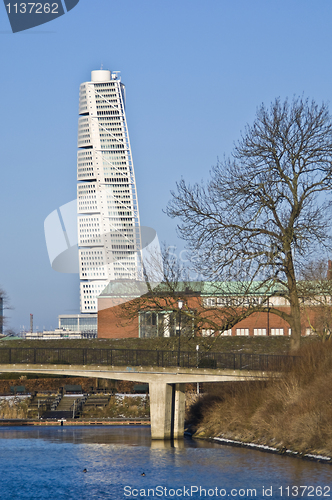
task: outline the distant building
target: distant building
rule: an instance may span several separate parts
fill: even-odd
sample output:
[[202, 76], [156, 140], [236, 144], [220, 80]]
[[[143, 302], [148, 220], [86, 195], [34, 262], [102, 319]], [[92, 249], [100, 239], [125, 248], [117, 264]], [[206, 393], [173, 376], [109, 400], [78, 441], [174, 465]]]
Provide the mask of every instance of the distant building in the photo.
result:
[[125, 279], [138, 280], [143, 278], [140, 225], [135, 176], [125, 110], [125, 87], [121, 80], [119, 73], [106, 70], [91, 71], [91, 80], [80, 85], [79, 106], [77, 168], [77, 214], [80, 284], [80, 315], [59, 315], [59, 329], [69, 332], [79, 332], [83, 338], [97, 335], [97, 298], [110, 281]]
[[69, 315], [59, 315], [58, 319], [59, 323], [58, 329], [63, 331], [79, 333], [81, 336], [81, 338], [93, 338], [97, 337], [97, 321], [98, 317], [96, 313], [95, 314], [83, 315], [85, 314]]
[[105, 70], [91, 71], [91, 81], [80, 85], [79, 110], [77, 170], [78, 228], [79, 263], [80, 269], [80, 313], [97, 313], [97, 298], [111, 280], [124, 279], [141, 279], [142, 275], [140, 225], [134, 169], [125, 110], [125, 88], [118, 73]]
[[33, 332], [24, 332], [24, 338], [32, 340], [61, 339], [82, 339], [97, 338], [97, 314], [89, 315], [83, 315], [77, 314], [75, 315], [59, 315], [58, 319], [59, 323], [59, 327], [53, 331]]
[[25, 339], [30, 340], [42, 340], [75, 339], [82, 339], [81, 333], [72, 331], [68, 331], [59, 329], [57, 329], [53, 331], [33, 332], [25, 332], [24, 337]]

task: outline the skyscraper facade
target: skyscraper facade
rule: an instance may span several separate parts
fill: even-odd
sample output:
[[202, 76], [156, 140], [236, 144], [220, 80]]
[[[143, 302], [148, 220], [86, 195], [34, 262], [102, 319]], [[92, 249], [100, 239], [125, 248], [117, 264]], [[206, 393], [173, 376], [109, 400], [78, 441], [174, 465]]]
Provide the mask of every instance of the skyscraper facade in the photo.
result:
[[80, 275], [80, 307], [82, 313], [97, 313], [97, 297], [111, 280], [126, 279], [142, 279], [142, 264], [139, 215], [135, 177], [125, 110], [125, 89], [118, 72], [111, 72], [107, 70], [98, 70], [91, 73], [91, 81], [81, 84], [79, 102], [78, 146], [77, 165], [78, 235]]

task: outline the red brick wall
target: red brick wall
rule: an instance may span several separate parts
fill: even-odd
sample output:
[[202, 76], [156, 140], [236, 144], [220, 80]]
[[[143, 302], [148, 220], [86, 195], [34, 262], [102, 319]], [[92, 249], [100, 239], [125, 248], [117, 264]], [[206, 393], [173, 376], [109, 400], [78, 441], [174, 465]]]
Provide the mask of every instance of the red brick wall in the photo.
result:
[[[236, 336], [236, 328], [249, 328], [249, 332], [250, 336], [254, 336], [254, 329], [266, 329], [266, 331], [273, 329], [277, 329], [284, 328], [284, 335], [288, 335], [289, 325], [287, 322], [278, 316], [270, 312], [269, 314], [265, 313], [255, 313], [245, 319], [241, 321], [232, 328], [232, 334]], [[288, 309], [287, 312], [289, 312], [289, 308], [283, 308]]]
[[[125, 313], [121, 310], [119, 304], [112, 307], [106, 307], [110, 303], [104, 302], [98, 313], [98, 338], [138, 338], [139, 334], [138, 319], [138, 314], [134, 319], [130, 320], [123, 317]], [[241, 321], [232, 328], [232, 335], [235, 336], [237, 328], [245, 328], [249, 329], [249, 335], [253, 337], [255, 328], [260, 329], [266, 329], [271, 335], [271, 329], [278, 329], [283, 328], [284, 335], [288, 336], [290, 327], [288, 323], [277, 315], [270, 312], [269, 314], [265, 313], [254, 313], [249, 317]], [[306, 335], [306, 329], [309, 325], [306, 315], [308, 314], [311, 320], [315, 317], [315, 309], [310, 309], [304, 314], [302, 320], [302, 335]], [[190, 296], [186, 302], [186, 306], [190, 309], [200, 309], [200, 298]], [[288, 313], [290, 312], [290, 307], [282, 307], [281, 309]], [[216, 310], [222, 314], [222, 308], [216, 308]], [[174, 309], [177, 309], [177, 304], [174, 304]]]
[[138, 317], [137, 317], [131, 321], [127, 320], [125, 321], [121, 321], [121, 311], [120, 306], [116, 306], [112, 307], [103, 309], [98, 312], [98, 338], [138, 338]]

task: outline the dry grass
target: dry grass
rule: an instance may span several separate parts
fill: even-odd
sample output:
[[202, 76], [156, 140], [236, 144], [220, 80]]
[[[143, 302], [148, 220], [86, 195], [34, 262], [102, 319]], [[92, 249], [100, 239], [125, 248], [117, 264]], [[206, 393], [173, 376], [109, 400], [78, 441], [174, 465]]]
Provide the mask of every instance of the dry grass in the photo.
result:
[[23, 419], [27, 418], [28, 408], [28, 399], [23, 400], [19, 398], [14, 398], [10, 400], [0, 400], [0, 419]]
[[280, 379], [274, 379], [267, 382], [251, 382], [227, 384], [216, 393], [205, 395], [191, 407], [190, 419], [197, 429], [197, 435], [206, 436], [218, 436], [233, 439], [291, 449], [303, 453], [316, 453], [332, 456], [332, 343], [315, 342], [305, 346], [300, 350], [301, 359], [292, 369], [285, 371]]
[[85, 411], [82, 416], [84, 418], [90, 418], [94, 417], [101, 418], [149, 418], [149, 399], [146, 397], [131, 397], [127, 396], [124, 397], [116, 396], [111, 397], [109, 404], [104, 408], [91, 408]]

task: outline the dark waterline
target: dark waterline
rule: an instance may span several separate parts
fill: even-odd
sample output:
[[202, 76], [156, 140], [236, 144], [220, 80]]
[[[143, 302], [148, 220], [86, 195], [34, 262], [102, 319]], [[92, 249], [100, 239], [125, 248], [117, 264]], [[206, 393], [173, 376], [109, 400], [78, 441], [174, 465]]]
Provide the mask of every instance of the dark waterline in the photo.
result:
[[137, 498], [247, 498], [267, 499], [295, 498], [293, 486], [304, 486], [299, 491], [303, 498], [331, 498], [332, 492], [328, 489], [332, 470], [330, 465], [304, 461], [284, 456], [273, 455], [241, 448], [234, 448], [204, 441], [188, 439], [178, 443], [151, 441], [149, 428], [135, 427], [46, 427], [30, 428], [20, 427], [0, 428], [1, 445], [0, 450], [0, 500], [52, 500], [93, 500]]

